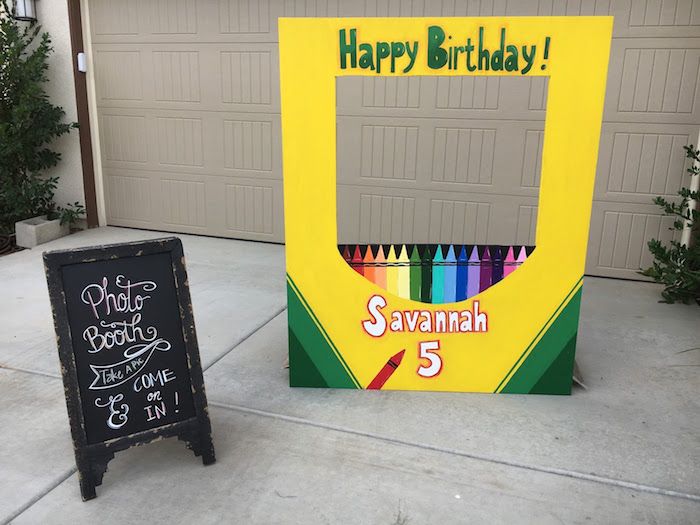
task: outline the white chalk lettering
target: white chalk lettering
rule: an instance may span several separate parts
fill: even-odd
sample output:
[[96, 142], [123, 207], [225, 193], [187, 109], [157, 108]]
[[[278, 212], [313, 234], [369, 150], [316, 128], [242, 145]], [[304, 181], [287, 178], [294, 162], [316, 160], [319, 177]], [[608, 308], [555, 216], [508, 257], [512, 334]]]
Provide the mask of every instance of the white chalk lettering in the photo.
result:
[[151, 296], [137, 293], [138, 288], [145, 292], [153, 292], [157, 287], [154, 281], [143, 281], [133, 283], [122, 275], [118, 275], [115, 280], [115, 285], [122, 291], [112, 292], [108, 290], [108, 277], [103, 277], [101, 283], [94, 283], [85, 287], [81, 294], [81, 300], [90, 306], [96, 319], [101, 319], [100, 312], [104, 315], [109, 315], [114, 312], [125, 313], [134, 313], [140, 311], [145, 303]]
[[165, 403], [161, 401], [158, 405], [153, 405], [145, 406], [144, 410], [147, 414], [147, 421], [149, 422], [156, 419], [160, 419], [166, 416], [166, 410]]
[[159, 370], [155, 373], [149, 373], [143, 374], [136, 379], [133, 384], [133, 391], [138, 392], [150, 389], [156, 386], [161, 387], [176, 378], [175, 374], [169, 369], [165, 369]]
[[128, 320], [108, 323], [104, 321], [100, 321], [100, 327], [107, 330], [100, 331], [99, 327], [94, 325], [88, 326], [83, 333], [83, 338], [90, 346], [88, 353], [96, 353], [102, 350], [142, 341], [150, 342], [157, 338], [157, 330], [154, 326], [149, 326], [144, 329], [139, 326], [141, 319], [141, 314], [136, 312], [129, 322]]
[[129, 411], [129, 407], [126, 403], [116, 406], [119, 403], [124, 399], [124, 395], [120, 393], [116, 395], [109, 396], [108, 400], [103, 402], [99, 397], [95, 399], [95, 406], [102, 408], [109, 407], [110, 413], [107, 420], [107, 426], [113, 429], [119, 429], [127, 423], [128, 419], [127, 415]]

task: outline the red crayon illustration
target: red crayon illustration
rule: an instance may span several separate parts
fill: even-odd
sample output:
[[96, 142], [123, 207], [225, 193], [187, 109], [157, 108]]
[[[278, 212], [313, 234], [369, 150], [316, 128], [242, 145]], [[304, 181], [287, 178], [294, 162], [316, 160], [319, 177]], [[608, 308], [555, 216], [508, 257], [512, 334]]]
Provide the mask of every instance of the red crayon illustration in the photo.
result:
[[355, 248], [353, 256], [352, 255], [351, 265], [355, 270], [362, 275], [364, 273], [363, 258], [360, 249], [359, 244]]
[[367, 387], [367, 389], [380, 389], [399, 366], [405, 353], [405, 349], [391, 357]]

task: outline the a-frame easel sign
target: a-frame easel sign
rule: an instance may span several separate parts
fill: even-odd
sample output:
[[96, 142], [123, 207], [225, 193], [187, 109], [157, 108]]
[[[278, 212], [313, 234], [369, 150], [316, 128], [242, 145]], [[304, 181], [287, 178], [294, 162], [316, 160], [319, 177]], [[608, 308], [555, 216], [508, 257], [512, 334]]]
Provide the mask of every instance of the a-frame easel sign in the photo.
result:
[[214, 451], [183, 251], [180, 239], [174, 238], [50, 252], [43, 255], [56, 332], [63, 380], [82, 497], [85, 501], [94, 498], [108, 464], [117, 452], [164, 437], [179, 437], [207, 465], [215, 462]]

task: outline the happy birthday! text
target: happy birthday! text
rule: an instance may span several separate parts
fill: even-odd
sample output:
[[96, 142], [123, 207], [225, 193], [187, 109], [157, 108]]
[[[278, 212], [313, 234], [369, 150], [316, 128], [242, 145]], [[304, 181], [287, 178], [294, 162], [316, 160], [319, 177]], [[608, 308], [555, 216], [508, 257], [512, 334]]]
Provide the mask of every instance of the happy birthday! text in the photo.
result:
[[[339, 30], [339, 57], [341, 69], [361, 69], [374, 71], [378, 74], [387, 69], [393, 74], [398, 70], [405, 74], [412, 70], [417, 60], [421, 49], [425, 48], [425, 59], [428, 68], [433, 69], [463, 70], [468, 72], [483, 71], [493, 71], [520, 72], [523, 76], [531, 71], [536, 61], [538, 49], [538, 44], [516, 44], [508, 39], [506, 28], [501, 28], [497, 48], [487, 46], [484, 26], [479, 27], [477, 34], [458, 37], [446, 33], [442, 26], [432, 25], [428, 27], [425, 41], [387, 41], [363, 42], [356, 28]], [[542, 45], [541, 70], [546, 70], [550, 46], [550, 37], [546, 37]]]

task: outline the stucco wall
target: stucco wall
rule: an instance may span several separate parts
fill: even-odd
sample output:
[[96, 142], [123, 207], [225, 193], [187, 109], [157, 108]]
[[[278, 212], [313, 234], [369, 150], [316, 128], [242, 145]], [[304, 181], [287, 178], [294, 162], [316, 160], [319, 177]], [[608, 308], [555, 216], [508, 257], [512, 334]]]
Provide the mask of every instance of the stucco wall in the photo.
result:
[[[49, 82], [46, 88], [52, 103], [63, 107], [67, 121], [77, 121], [74, 82], [73, 78], [67, 4], [66, 0], [36, 1], [38, 19], [43, 31], [48, 31], [52, 38], [54, 53], [50, 56]], [[55, 198], [56, 204], [63, 205], [69, 202], [79, 201], [84, 204], [83, 182], [78, 131], [73, 129], [70, 134], [62, 137], [51, 146], [62, 155], [61, 161], [50, 173], [60, 177]]]

